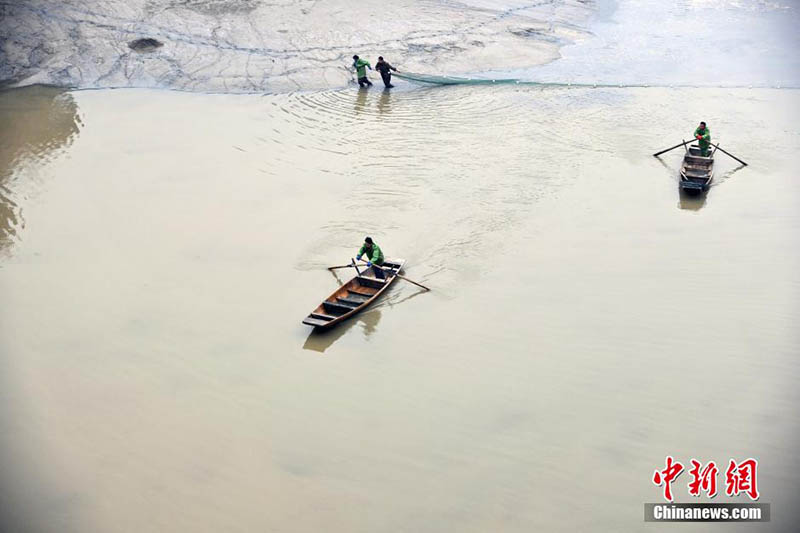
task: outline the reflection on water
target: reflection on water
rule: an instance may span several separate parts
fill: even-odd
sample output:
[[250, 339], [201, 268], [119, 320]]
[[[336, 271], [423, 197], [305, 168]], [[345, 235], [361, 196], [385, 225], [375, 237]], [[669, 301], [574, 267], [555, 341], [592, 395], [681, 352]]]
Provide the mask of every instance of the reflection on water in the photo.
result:
[[21, 211], [14, 199], [17, 187], [15, 172], [28, 165], [39, 165], [57, 152], [70, 144], [79, 131], [80, 123], [77, 106], [72, 96], [63, 90], [49, 87], [35, 86], [0, 92], [0, 177], [0, 251], [8, 247], [24, 223]]
[[357, 94], [355, 102], [354, 109], [357, 114], [362, 112], [366, 109], [367, 97], [370, 89], [365, 88], [358, 88]]
[[[397, 292], [391, 293], [386, 298], [385, 303], [388, 307], [392, 308], [419, 296], [429, 293], [431, 291], [426, 291], [417, 287], [413, 287], [416, 291], [409, 295], [401, 298], [400, 299]], [[398, 280], [397, 283], [402, 286], [403, 280]]]
[[699, 194], [689, 195], [679, 187], [678, 193], [679, 195], [679, 208], [683, 210], [698, 211], [705, 205], [708, 192], [702, 192]]
[[[22, 202], [36, 196], [44, 189], [38, 172], [73, 142], [80, 129], [77, 104], [71, 95], [60, 89], [38, 86], [0, 91], [0, 261], [4, 259], [14, 242], [18, 242], [26, 229]], [[18, 411], [0, 411], [0, 531], [44, 531], [51, 525], [31, 501], [47, 500], [61, 483], [51, 475], [52, 471], [36, 460], [20, 460], [21, 457], [38, 457], [48, 454], [43, 448], [21, 443], [11, 435], [19, 434], [22, 426], [35, 426], [27, 416], [19, 413], [29, 404], [41, 396], [37, 394], [25, 394], [33, 385], [12, 372], [13, 364], [6, 357], [0, 357], [0, 387], [3, 405], [11, 398]], [[0, 284], [0, 312], [0, 326], [17, 307], [10, 302], [8, 284]], [[21, 332], [12, 328], [0, 332], [0, 356], [7, 354], [8, 343]], [[76, 531], [73, 527], [64, 524], [64, 531]], [[47, 327], [58, 327], [57, 323], [50, 323]]]
[[329, 271], [335, 279], [340, 287], [344, 285], [345, 281], [341, 279], [341, 278], [338, 273], [338, 269], [334, 270], [329, 270]]
[[358, 326], [362, 332], [365, 339], [374, 333], [381, 318], [381, 313], [380, 309], [376, 307], [372, 307], [353, 318], [329, 330], [325, 331], [312, 330], [304, 344], [302, 349], [323, 353], [352, 328]]
[[378, 101], [377, 107], [380, 114], [385, 114], [390, 111], [391, 91], [389, 88], [385, 88], [382, 92]]

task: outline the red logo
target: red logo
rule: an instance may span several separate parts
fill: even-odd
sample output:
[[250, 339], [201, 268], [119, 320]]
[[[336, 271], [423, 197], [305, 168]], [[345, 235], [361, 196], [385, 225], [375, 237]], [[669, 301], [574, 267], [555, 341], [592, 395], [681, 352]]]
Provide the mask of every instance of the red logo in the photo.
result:
[[[725, 473], [725, 494], [730, 497], [734, 497], [744, 493], [752, 500], [758, 500], [760, 496], [757, 485], [757, 478], [758, 460], [749, 458], [737, 464], [735, 460], [731, 459]], [[717, 477], [719, 473], [719, 469], [714, 461], [710, 461], [704, 466], [699, 460], [691, 459], [692, 468], [688, 470], [691, 480], [687, 483], [689, 495], [697, 497], [704, 493], [710, 498], [714, 498], [717, 494]], [[680, 476], [684, 469], [684, 465], [667, 455], [664, 470], [655, 470], [652, 479], [654, 484], [663, 488], [663, 498], [669, 502], [673, 501], [672, 483]]]
[[692, 476], [692, 480], [688, 485], [690, 495], [699, 497], [701, 490], [705, 492], [709, 498], [713, 498], [717, 493], [717, 483], [716, 481], [718, 469], [714, 461], [710, 461], [701, 471], [702, 464], [693, 458], [691, 461], [693, 468], [688, 472]]
[[726, 471], [726, 494], [729, 496], [735, 496], [742, 492], [748, 495], [751, 500], [758, 500], [759, 494], [757, 487], [757, 473], [758, 463], [755, 459], [749, 458], [737, 465], [732, 458]]
[[672, 456], [666, 456], [666, 468], [662, 471], [655, 470], [653, 477], [653, 483], [659, 486], [663, 485], [664, 498], [668, 501], [673, 501], [671, 488], [671, 484], [680, 474], [683, 470], [683, 465], [678, 462], [673, 462]]

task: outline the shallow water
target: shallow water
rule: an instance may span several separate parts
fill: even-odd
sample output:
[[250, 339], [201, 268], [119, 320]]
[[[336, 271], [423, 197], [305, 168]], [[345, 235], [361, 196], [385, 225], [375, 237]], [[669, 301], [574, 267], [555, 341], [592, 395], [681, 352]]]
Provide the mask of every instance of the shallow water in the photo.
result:
[[[416, 531], [643, 530], [642, 503], [661, 498], [650, 478], [668, 453], [685, 460], [758, 457], [762, 501], [773, 504], [770, 531], [787, 531], [797, 518], [797, 434], [799, 212], [798, 91], [762, 89], [545, 89], [510, 87], [453, 87], [392, 92], [347, 90], [264, 96], [184, 94], [143, 90], [56, 93], [36, 88], [1, 93], [0, 113], [20, 133], [3, 137], [3, 257], [0, 261], [0, 417], [4, 472], [0, 500], [6, 522], [21, 531]], [[391, 256], [408, 259], [407, 275], [433, 288], [429, 294], [398, 282], [377, 306], [329, 334], [315, 335], [299, 321], [337, 286], [326, 266], [348, 262], [367, 233]], [[716, 186], [700, 201], [678, 196], [678, 150], [656, 159], [649, 154], [687, 138], [701, 117], [726, 149], [751, 164], [746, 168], [718, 153]], [[24, 125], [43, 115], [52, 126], [22, 134]], [[682, 481], [675, 489], [679, 502], [689, 499]], [[718, 530], [751, 531], [728, 523]]]

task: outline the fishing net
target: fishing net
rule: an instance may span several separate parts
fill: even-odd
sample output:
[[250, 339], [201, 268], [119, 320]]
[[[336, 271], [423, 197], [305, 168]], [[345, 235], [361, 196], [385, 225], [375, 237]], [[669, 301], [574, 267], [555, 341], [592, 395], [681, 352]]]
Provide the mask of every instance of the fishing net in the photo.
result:
[[496, 79], [470, 78], [447, 76], [439, 76], [415, 73], [404, 72], [402, 73], [393, 73], [394, 76], [405, 80], [438, 85], [467, 85], [516, 84], [521, 83], [517, 79]]
[[521, 80], [513, 78], [507, 79], [476, 78], [448, 76], [444, 75], [440, 76], [407, 72], [397, 73], [396, 71], [393, 75], [404, 80], [435, 85], [509, 85], [513, 84], [518, 85], [562, 88], [566, 87], [585, 88], [614, 87], [624, 88], [647, 87], [647, 85], [625, 84], [583, 83], [543, 82]]

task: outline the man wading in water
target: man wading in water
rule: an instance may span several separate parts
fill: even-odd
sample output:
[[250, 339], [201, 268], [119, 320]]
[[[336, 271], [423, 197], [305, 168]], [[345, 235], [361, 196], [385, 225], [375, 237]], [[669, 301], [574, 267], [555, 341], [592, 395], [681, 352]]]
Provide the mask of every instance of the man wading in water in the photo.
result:
[[363, 88], [367, 86], [372, 86], [372, 84], [367, 77], [366, 68], [372, 69], [371, 65], [365, 60], [360, 59], [358, 55], [353, 55], [353, 67], [356, 69], [359, 87]]
[[710, 129], [706, 127], [706, 123], [701, 121], [697, 129], [695, 130], [694, 135], [697, 140], [701, 151], [701, 155], [707, 157], [709, 154], [709, 148], [711, 135], [710, 134]]
[[395, 87], [391, 84], [391, 71], [397, 72], [397, 69], [390, 65], [388, 62], [384, 61], [383, 57], [379, 55], [376, 65], [375, 70], [379, 71], [380, 73], [386, 88], [391, 88]]

